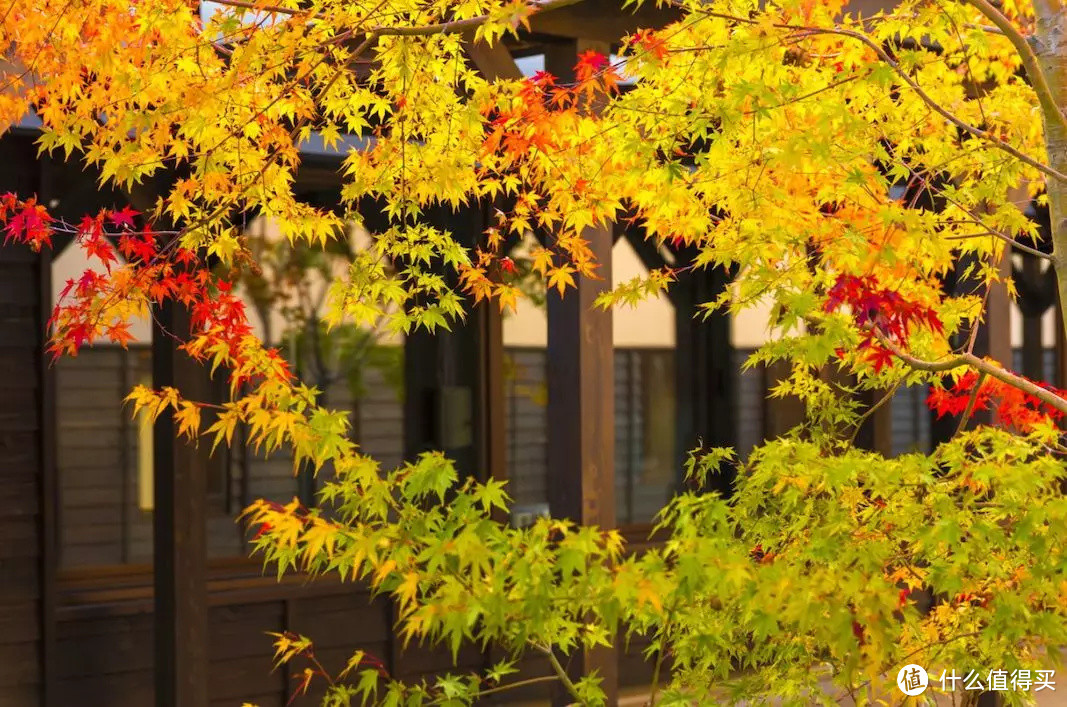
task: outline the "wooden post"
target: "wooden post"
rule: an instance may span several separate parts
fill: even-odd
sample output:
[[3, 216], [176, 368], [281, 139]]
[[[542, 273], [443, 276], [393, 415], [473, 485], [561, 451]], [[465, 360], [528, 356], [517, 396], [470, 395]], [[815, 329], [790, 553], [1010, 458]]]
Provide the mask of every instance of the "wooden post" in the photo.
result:
[[[483, 477], [501, 481], [507, 478], [507, 403], [504, 380], [503, 316], [496, 304], [487, 302], [477, 312], [479, 347], [479, 396], [478, 425]], [[473, 32], [464, 36], [464, 50], [480, 73], [489, 80], [522, 78], [522, 74], [508, 50], [501, 41], [491, 44], [473, 41]], [[485, 206], [481, 212], [478, 227], [484, 230], [489, 223], [490, 214]], [[504, 514], [500, 514], [502, 522]]]
[[[588, 228], [584, 234], [598, 263], [600, 280], [580, 280], [575, 291], [569, 291], [562, 297], [553, 289], [547, 296], [548, 324], [547, 348], [548, 426], [548, 492], [550, 513], [555, 518], [566, 518], [582, 524], [610, 528], [615, 526], [614, 435], [614, 364], [612, 312], [592, 308], [595, 297], [610, 287], [612, 236], [610, 228]], [[591, 651], [571, 659], [570, 668], [574, 678], [597, 671], [612, 705], [617, 689], [617, 651], [613, 648]], [[559, 704], [569, 703], [574, 698], [560, 693], [554, 701]]]
[[[579, 279], [577, 288], [561, 297], [554, 289], [547, 295], [548, 481], [550, 515], [604, 528], [615, 528], [614, 407], [613, 313], [592, 307], [597, 296], [612, 287], [613, 226], [607, 224], [585, 229], [583, 234], [598, 265], [598, 280]], [[569, 657], [568, 670], [574, 679], [595, 671], [611, 705], [618, 701], [618, 650], [614, 647], [588, 651]], [[574, 81], [574, 68], [580, 53], [591, 50], [610, 55], [608, 44], [577, 39], [547, 47], [544, 69], [563, 82]], [[553, 704], [568, 704], [574, 699], [561, 689], [554, 695]]]
[[[48, 358], [45, 347], [50, 335], [48, 321], [53, 304], [51, 272], [54, 252], [43, 250], [38, 255], [39, 296], [38, 325], [38, 339], [40, 343], [40, 431], [41, 478], [40, 485], [41, 579], [40, 609], [42, 618], [40, 643], [42, 692], [41, 704], [46, 707], [56, 704], [56, 613], [58, 554], [58, 526], [59, 489], [57, 461], [56, 373]], [[40, 172], [39, 201], [47, 206], [53, 197], [53, 176], [54, 164], [49, 156], [41, 156], [38, 161]]]
[[[676, 451], [678, 468], [682, 469], [690, 451], [699, 443], [706, 447], [736, 446], [737, 440], [734, 407], [736, 375], [732, 354], [729, 313], [715, 312], [706, 319], [697, 316], [699, 304], [714, 301], [725, 289], [729, 280], [728, 273], [721, 268], [695, 270], [682, 277], [675, 286], [676, 363], [677, 427]], [[733, 470], [723, 469], [722, 473], [708, 479], [708, 487], [725, 495], [730, 494], [734, 477]]]
[[[442, 451], [455, 462], [458, 473], [462, 476], [478, 476], [480, 457], [477, 447], [479, 441], [475, 408], [478, 400], [479, 353], [476, 316], [467, 321], [454, 323], [450, 332], [441, 328], [432, 333], [421, 327], [413, 330], [405, 339], [404, 370], [404, 396], [405, 457], [411, 459], [425, 451]], [[476, 229], [480, 232], [481, 214], [467, 209], [454, 213], [438, 208], [427, 215], [429, 223], [451, 230], [454, 238], [466, 245], [473, 245], [472, 235]], [[454, 273], [447, 273], [453, 285], [457, 283]]]
[[[193, 448], [177, 439], [175, 425], [170, 413], [165, 411], [158, 419], [154, 429], [154, 561], [155, 691], [157, 707], [202, 707], [208, 704], [207, 684], [208, 680], [207, 658], [208, 636], [206, 577], [206, 464]], [[184, 339], [190, 332], [189, 313], [184, 307], [167, 301], [155, 311], [152, 344], [153, 386], [174, 386], [192, 397], [198, 393], [195, 383], [205, 375], [179, 348], [175, 338]]]
[[495, 302], [485, 302], [476, 313], [479, 326], [479, 407], [478, 414], [481, 457], [481, 471], [484, 478], [504, 481], [507, 475], [507, 403], [504, 387], [503, 317]]

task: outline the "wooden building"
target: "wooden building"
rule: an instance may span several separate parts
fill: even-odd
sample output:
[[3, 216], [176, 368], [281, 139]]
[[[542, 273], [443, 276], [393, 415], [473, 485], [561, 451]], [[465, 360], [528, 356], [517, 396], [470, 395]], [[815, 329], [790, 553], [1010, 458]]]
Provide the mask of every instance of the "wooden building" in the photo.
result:
[[[165, 420], [152, 432], [122, 413], [118, 401], [134, 383], [204, 385], [165, 338], [148, 331], [130, 351], [100, 348], [50, 366], [43, 353], [46, 322], [55, 294], [53, 270], [65, 255], [0, 246], [0, 598], [0, 707], [104, 707], [287, 704], [297, 684], [285, 670], [272, 671], [270, 631], [293, 631], [314, 638], [319, 659], [335, 670], [358, 648], [381, 658], [391, 675], [401, 678], [488, 667], [494, 656], [467, 647], [454, 668], [447, 652], [417, 647], [402, 651], [392, 631], [392, 606], [355, 585], [264, 576], [233, 517], [254, 497], [290, 499], [298, 490], [285, 459], [263, 460], [239, 448], [212, 460], [175, 443]], [[678, 486], [682, 459], [695, 440], [749, 449], [761, 439], [783, 432], [799, 420], [799, 410], [765, 400], [775, 371], [740, 371], [745, 355], [760, 342], [766, 322], [694, 321], [695, 307], [729, 286], [726, 272], [687, 274], [657, 306], [658, 338], [636, 340], [609, 314], [588, 306], [605, 283], [584, 282], [564, 300], [550, 295], [544, 312], [525, 311], [510, 322], [484, 307], [451, 335], [413, 334], [404, 343], [402, 395], [377, 376], [358, 406], [360, 443], [388, 464], [431, 447], [445, 450], [467, 474], [509, 479], [519, 515], [543, 512], [622, 529], [635, 541], [645, 540], [652, 515]], [[670, 16], [649, 6], [634, 17], [607, 0], [586, 1], [535, 16], [531, 33], [508, 49], [471, 46], [471, 59], [487, 75], [519, 76], [521, 63], [542, 62], [560, 76], [582, 46], [610, 50], [619, 37], [636, 28], [663, 24]], [[31, 123], [0, 138], [0, 191], [37, 195], [59, 213], [73, 217], [124, 202], [119, 194], [101, 193], [79, 168], [37, 159]], [[936, 426], [922, 410], [922, 391], [905, 391], [878, 418], [866, 443], [890, 454], [936, 441]], [[662, 257], [637, 234], [604, 228], [587, 234], [601, 262], [619, 269], [660, 266]], [[1039, 323], [1053, 304], [1042, 288], [1021, 311], [1022, 368], [1050, 370], [1051, 342]], [[333, 198], [337, 155], [310, 144], [298, 186], [312, 200]], [[640, 685], [649, 671], [635, 649], [588, 657], [610, 683]], [[480, 233], [485, 214], [477, 209], [434, 215], [461, 235]], [[534, 690], [519, 697], [547, 699], [547, 692]], [[1016, 264], [1038, 282], [1032, 263]], [[294, 704], [316, 704], [314, 690]], [[331, 392], [337, 404], [345, 404], [345, 390]], [[528, 673], [548, 670], [531, 660]], [[162, 311], [164, 323], [181, 312]]]

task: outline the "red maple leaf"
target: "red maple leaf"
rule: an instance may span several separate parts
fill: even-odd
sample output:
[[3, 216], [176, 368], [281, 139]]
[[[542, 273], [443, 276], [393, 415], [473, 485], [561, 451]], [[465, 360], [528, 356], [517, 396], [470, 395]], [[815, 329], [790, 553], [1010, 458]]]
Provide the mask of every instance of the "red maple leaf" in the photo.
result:
[[132, 209], [127, 205], [120, 211], [116, 211], [109, 214], [108, 218], [115, 227], [121, 227], [131, 229], [135, 228], [134, 219], [140, 212]]
[[649, 29], [638, 29], [633, 36], [634, 43], [638, 45], [643, 51], [658, 61], [665, 59], [669, 53], [665, 43], [656, 33]]
[[22, 209], [13, 217], [9, 220], [5, 229], [6, 234], [5, 243], [13, 241], [29, 245], [33, 250], [38, 251], [44, 245], [51, 247], [51, 218], [43, 207], [36, 204], [32, 199], [23, 204]]
[[119, 250], [129, 260], [138, 260], [145, 265], [154, 259], [157, 253], [157, 248], [155, 240], [155, 234], [146, 230], [139, 235], [133, 234], [123, 234], [119, 240]]

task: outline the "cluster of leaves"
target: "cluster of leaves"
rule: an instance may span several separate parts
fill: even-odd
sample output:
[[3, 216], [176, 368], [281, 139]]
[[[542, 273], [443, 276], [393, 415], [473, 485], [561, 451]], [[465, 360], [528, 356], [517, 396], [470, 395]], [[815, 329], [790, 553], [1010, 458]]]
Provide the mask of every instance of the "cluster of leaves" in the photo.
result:
[[[971, 412], [992, 410], [998, 424], [1025, 432], [1029, 432], [1040, 426], [1046, 426], [1063, 418], [1063, 412], [1033, 395], [998, 380], [991, 379], [974, 371], [968, 371], [949, 385], [932, 387], [926, 403], [940, 417], [947, 415], [957, 416], [970, 410]], [[1037, 383], [1040, 387], [1053, 393], [1061, 399], [1067, 399], [1067, 392], [1044, 383]]]
[[[823, 700], [817, 666], [844, 692], [878, 695], [896, 664], [1035, 666], [1064, 641], [1062, 442], [1053, 422], [1067, 406], [1060, 392], [1027, 381], [953, 343], [977, 323], [1006, 245], [1037, 236], [1014, 193], [1049, 201], [1054, 225], [1063, 222], [1067, 157], [1046, 149], [1067, 124], [1027, 36], [1056, 25], [1025, 3], [904, 1], [866, 17], [843, 12], [841, 1], [676, 0], [677, 22], [623, 39], [620, 67], [599, 54], [582, 54], [570, 82], [548, 75], [490, 82], [466, 61], [463, 32], [494, 42], [554, 5], [508, 0], [236, 2], [204, 21], [186, 1], [79, 0], [15, 0], [0, 19], [6, 41], [0, 121], [9, 125], [32, 109], [42, 121], [40, 147], [97, 165], [105, 181], [129, 188], [165, 171], [179, 176], [148, 210], [148, 223], [170, 220], [174, 230], [135, 229], [133, 211], [104, 211], [73, 226], [59, 221], [37, 202], [0, 197], [5, 239], [40, 248], [63, 230], [102, 268], [68, 284], [52, 318], [54, 354], [71, 354], [98, 338], [124, 343], [130, 320], [168, 302], [190, 309], [191, 331], [175, 332], [189, 356], [230, 376], [230, 400], [210, 407], [174, 389], [132, 391], [133, 407], [176, 417], [182, 435], [229, 444], [239, 423], [255, 446], [291, 451], [296, 467], [335, 470], [320, 494], [331, 515], [291, 505], [253, 504], [246, 517], [258, 527], [256, 549], [280, 572], [332, 573], [393, 596], [404, 640], [493, 643], [546, 656], [557, 678], [580, 703], [604, 702], [595, 674], [571, 682], [555, 654], [614, 642], [617, 631], [651, 637], [650, 658], [673, 669], [652, 694], [673, 705], [776, 696], [802, 704]], [[801, 397], [810, 412], [807, 429], [763, 446], [743, 465], [731, 504], [713, 495], [681, 494], [662, 513], [663, 547], [628, 555], [617, 533], [548, 519], [519, 531], [492, 519], [508, 502], [500, 483], [459, 482], [451, 463], [434, 453], [384, 472], [351, 441], [346, 414], [326, 409], [277, 352], [256, 337], [223, 270], [251, 268], [257, 256], [239, 227], [248, 213], [270, 219], [293, 245], [324, 247], [372, 201], [388, 220], [369, 247], [346, 258], [342, 274], [327, 268], [323, 319], [329, 327], [444, 328], [467, 312], [466, 295], [511, 306], [521, 294], [504, 247], [533, 229], [548, 236], [530, 255], [529, 271], [560, 293], [598, 272], [586, 232], [626, 217], [660, 250], [687, 258], [599, 300], [605, 306], [664, 289], [685, 270], [721, 265], [739, 272], [734, 288], [705, 307], [739, 313], [769, 301], [776, 334], [751, 362], [789, 361], [792, 373], [773, 393]], [[949, 369], [976, 372], [931, 396], [935, 410], [953, 413], [993, 406], [1012, 429], [965, 430], [930, 454], [888, 459], [852, 448], [850, 434], [868, 414], [855, 395], [911, 383], [935, 383]], [[333, 702], [465, 704], [506, 687], [507, 663], [492, 679], [446, 676], [432, 684], [400, 684], [358, 655], [328, 691]], [[342, 177], [342, 216], [304, 203], [293, 192], [302, 143], [348, 146]], [[499, 205], [494, 225], [474, 238], [428, 223], [428, 210], [492, 201]], [[313, 657], [313, 643], [281, 635], [279, 658]], [[940, 280], [951, 269], [976, 285], [974, 294], [949, 295]], [[730, 454], [721, 449], [691, 465], [697, 480]]]
[[[887, 694], [899, 665], [916, 661], [932, 671], [962, 667], [1038, 668], [1067, 639], [1065, 559], [1057, 531], [1067, 519], [1067, 502], [1059, 490], [1067, 471], [1061, 462], [1034, 453], [1042, 440], [1035, 436], [1023, 445], [1008, 431], [984, 428], [961, 435], [931, 456], [912, 454], [890, 460], [842, 446], [827, 449], [791, 438], [766, 444], [747, 465], [732, 504], [713, 494], [684, 493], [673, 499], [660, 518], [670, 540], [638, 556], [624, 555], [618, 535], [545, 519], [521, 531], [492, 522], [491, 511], [507, 502], [500, 485], [468, 482], [455, 489], [455, 470], [436, 454], [385, 475], [391, 493], [367, 497], [380, 476], [370, 460], [339, 475], [322, 493], [344, 505], [341, 515], [327, 520], [317, 512], [262, 503], [251, 508], [252, 520], [266, 528], [256, 543], [277, 566], [365, 579], [377, 591], [389, 592], [398, 605], [401, 636], [443, 642], [456, 650], [464, 640], [504, 646], [514, 654], [608, 644], [617, 632], [650, 638], [649, 659], [670, 662], [672, 673], [656, 704], [716, 704], [742, 698], [835, 704], [840, 697]], [[448, 675], [417, 685], [401, 685], [359, 651], [342, 675], [329, 676], [331, 700], [381, 704], [467, 704], [500, 688], [511, 661], [498, 666], [495, 680]], [[692, 478], [703, 478], [730, 453], [720, 449], [690, 461]], [[594, 680], [575, 686], [582, 704], [603, 704]], [[283, 654], [299, 644], [284, 636], [277, 646]], [[440, 501], [454, 489], [453, 501], [425, 507], [428, 496]], [[299, 653], [313, 648], [302, 638]]]
[[[849, 307], [852, 320], [862, 333], [859, 347], [866, 352], [877, 373], [894, 362], [893, 353], [878, 339], [884, 337], [896, 342], [907, 342], [914, 324], [922, 324], [937, 335], [943, 333], [943, 328], [936, 310], [932, 307], [907, 301], [897, 291], [877, 286], [872, 276], [843, 275], [836, 281], [827, 294], [824, 306], [825, 312], [834, 312], [845, 306]], [[844, 350], [838, 349], [838, 357], [844, 357]]]

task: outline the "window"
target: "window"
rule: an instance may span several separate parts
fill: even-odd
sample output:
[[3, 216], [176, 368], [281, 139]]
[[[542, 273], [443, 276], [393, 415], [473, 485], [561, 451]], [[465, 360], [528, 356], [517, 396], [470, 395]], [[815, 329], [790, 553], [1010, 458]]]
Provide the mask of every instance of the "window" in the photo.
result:
[[676, 436], [675, 355], [672, 349], [624, 349], [615, 351], [616, 469], [616, 519], [619, 526], [651, 522], [677, 489], [680, 471], [677, 467]]

